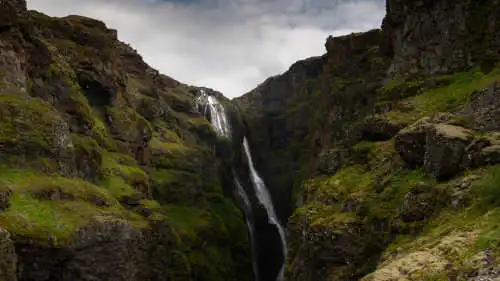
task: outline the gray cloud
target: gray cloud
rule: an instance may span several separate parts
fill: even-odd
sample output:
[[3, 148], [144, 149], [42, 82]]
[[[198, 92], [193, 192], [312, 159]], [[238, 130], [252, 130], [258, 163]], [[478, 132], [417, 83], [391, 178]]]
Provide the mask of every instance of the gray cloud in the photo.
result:
[[238, 96], [252, 89], [268, 77], [283, 72], [296, 60], [324, 54], [324, 41], [329, 34], [338, 35], [379, 27], [385, 10], [383, 0], [196, 0], [184, 2], [180, 0], [174, 2], [145, 0], [28, 0], [28, 7], [45, 13], [52, 16], [63, 16], [71, 14], [78, 14], [101, 19], [110, 27], [118, 30], [119, 39], [130, 44], [139, 51], [147, 63], [164, 73], [182, 82], [194, 85], [210, 87], [220, 91], [230, 97]]

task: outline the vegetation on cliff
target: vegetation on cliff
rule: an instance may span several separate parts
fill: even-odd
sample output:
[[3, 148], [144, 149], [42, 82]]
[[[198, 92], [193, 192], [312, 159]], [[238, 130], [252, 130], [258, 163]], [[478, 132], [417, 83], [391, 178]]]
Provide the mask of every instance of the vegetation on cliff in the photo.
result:
[[245, 115], [258, 164], [263, 168], [284, 218], [288, 218], [289, 255], [287, 265], [287, 280], [491, 280], [500, 276], [499, 264], [500, 260], [498, 223], [499, 159], [499, 93], [500, 71], [495, 17], [500, 11], [496, 1], [391, 1], [387, 3], [387, 15], [381, 29], [326, 40], [326, 55], [298, 62], [282, 75], [269, 79], [248, 94], [235, 100]]
[[0, 2], [0, 187], [0, 280], [248, 280], [252, 278], [249, 243], [243, 215], [223, 192], [223, 168], [214, 154], [215, 136], [206, 119], [197, 113], [192, 104], [199, 89], [184, 85], [150, 68], [130, 46], [118, 41], [116, 31], [108, 29], [102, 22], [79, 16], [52, 18], [34, 11], [26, 11], [26, 3], [21, 0]]

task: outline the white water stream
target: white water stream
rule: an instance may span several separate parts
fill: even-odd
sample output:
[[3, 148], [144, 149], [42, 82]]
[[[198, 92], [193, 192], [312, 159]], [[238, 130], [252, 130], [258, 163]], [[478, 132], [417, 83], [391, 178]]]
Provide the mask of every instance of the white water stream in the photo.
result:
[[210, 112], [210, 121], [216, 132], [220, 136], [230, 138], [231, 136], [231, 128], [225, 112], [224, 106], [218, 102], [216, 98], [212, 96], [207, 94], [205, 90], [200, 90], [201, 95], [197, 98], [196, 103], [204, 107], [204, 114], [206, 114], [208, 109]]
[[282, 281], [284, 276], [285, 262], [286, 257], [287, 253], [286, 240], [284, 229], [280, 223], [273, 206], [272, 200], [268, 190], [263, 180], [259, 175], [256, 170], [253, 163], [250, 150], [246, 136], [243, 141], [244, 149], [247, 157], [250, 173], [251, 179], [259, 202], [263, 205], [266, 210], [268, 216], [269, 222], [277, 227], [282, 242], [283, 262], [279, 274], [276, 281]]

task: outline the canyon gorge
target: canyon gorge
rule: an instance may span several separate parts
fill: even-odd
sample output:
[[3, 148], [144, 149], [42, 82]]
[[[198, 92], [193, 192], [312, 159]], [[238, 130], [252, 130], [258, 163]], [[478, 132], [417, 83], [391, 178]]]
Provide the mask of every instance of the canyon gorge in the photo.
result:
[[500, 33], [500, 2], [493, 0], [386, 0], [386, 15], [379, 29], [326, 39], [325, 53], [294, 63], [286, 72], [269, 78], [248, 93], [233, 99], [202, 85], [186, 85], [150, 67], [132, 46], [118, 40], [117, 32], [100, 21], [80, 15], [55, 18], [27, 8], [25, 0], [0, 0], [0, 281], [275, 281], [500, 280]]

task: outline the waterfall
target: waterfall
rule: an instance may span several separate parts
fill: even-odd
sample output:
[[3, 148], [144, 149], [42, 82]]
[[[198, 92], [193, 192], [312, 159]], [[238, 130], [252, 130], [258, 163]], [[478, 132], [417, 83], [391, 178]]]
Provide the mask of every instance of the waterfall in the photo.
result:
[[[236, 188], [236, 192], [238, 196], [239, 196], [243, 203], [244, 210], [246, 223], [250, 234], [251, 246], [252, 253], [253, 257], [258, 257], [257, 256], [256, 249], [255, 233], [254, 220], [253, 216], [251, 203], [245, 190], [238, 179], [235, 171], [233, 169], [233, 176]], [[253, 270], [255, 281], [259, 281], [259, 276], [257, 260], [254, 258], [252, 259]]]
[[197, 104], [203, 106], [203, 113], [206, 114], [208, 109], [210, 112], [210, 121], [216, 132], [220, 136], [230, 138], [231, 136], [231, 130], [227, 116], [225, 112], [224, 106], [218, 102], [216, 98], [212, 96], [207, 94], [205, 90], [200, 90], [200, 95], [196, 101]]
[[[248, 163], [251, 179], [256, 197], [265, 210], [268, 218], [268, 222], [277, 228], [281, 241], [283, 257], [283, 262], [276, 280], [283, 281], [286, 254], [287, 254], [284, 230], [279, 221], [277, 216], [268, 190], [264, 182], [255, 169], [246, 137], [244, 137], [243, 142], [244, 149]], [[224, 107], [215, 97], [210, 95], [204, 90], [200, 90], [200, 95], [196, 100], [196, 104], [198, 108], [203, 110], [203, 115], [209, 113], [210, 121], [217, 135], [221, 137], [232, 138], [231, 128]], [[250, 235], [253, 259], [253, 268], [255, 281], [259, 281], [259, 277], [256, 248], [256, 233], [255, 224], [252, 212], [252, 206], [247, 193], [238, 179], [235, 171], [233, 169], [233, 174], [235, 185], [235, 194], [242, 199], [245, 218], [248, 229]]]
[[257, 197], [259, 201], [264, 207], [268, 215], [269, 223], [274, 224], [277, 228], [282, 242], [283, 262], [278, 276], [277, 281], [282, 281], [284, 276], [285, 263], [286, 255], [287, 255], [285, 234], [282, 226], [279, 221], [274, 208], [271, 197], [263, 180], [259, 175], [255, 169], [251, 155], [250, 150], [246, 136], [243, 141], [244, 148], [249, 166], [250, 174], [251, 178], [255, 191]]

